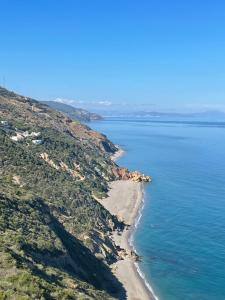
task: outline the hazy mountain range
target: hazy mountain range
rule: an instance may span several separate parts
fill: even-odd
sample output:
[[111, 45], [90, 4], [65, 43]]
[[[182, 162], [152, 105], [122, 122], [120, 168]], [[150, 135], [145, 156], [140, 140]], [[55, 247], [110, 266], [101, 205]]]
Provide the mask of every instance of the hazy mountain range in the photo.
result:
[[126, 111], [128, 112], [112, 111], [105, 111], [101, 114], [105, 117], [121, 117], [138, 118], [142, 118], [163, 119], [176, 119], [180, 118], [185, 119], [202, 119], [206, 120], [207, 119], [212, 120], [210, 119], [217, 120], [225, 120], [225, 114], [224, 112], [216, 111], [210, 111], [191, 113], [180, 113], [168, 112], [148, 111], [141, 111], [133, 112]]
[[[100, 115], [104, 117], [113, 117], [136, 118], [145, 118], [174, 119], [184, 119], [213, 120], [213, 121], [225, 119], [225, 112], [221, 109], [214, 109], [211, 107], [197, 107], [195, 112], [193, 107], [191, 112], [181, 108], [176, 110], [171, 107], [171, 109], [167, 108], [157, 108], [157, 106], [152, 104], [132, 104], [127, 102], [123, 102], [120, 104], [108, 101], [80, 101], [65, 99], [58, 98], [54, 101], [47, 101], [46, 103], [52, 107], [59, 110], [65, 113], [71, 113], [75, 108], [75, 115], [77, 115], [77, 111], [86, 112], [81, 114], [85, 116], [87, 111], [91, 111], [90, 120], [95, 119], [101, 119], [95, 117]], [[79, 109], [76, 108], [78, 105]]]

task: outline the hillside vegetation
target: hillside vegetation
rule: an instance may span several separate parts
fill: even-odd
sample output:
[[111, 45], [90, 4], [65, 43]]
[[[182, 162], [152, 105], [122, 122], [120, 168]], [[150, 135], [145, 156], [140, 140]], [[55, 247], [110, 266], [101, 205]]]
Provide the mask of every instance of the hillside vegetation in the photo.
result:
[[32, 99], [18, 95], [0, 87], [0, 232], [0, 299], [109, 299], [113, 298], [124, 299], [125, 293], [122, 287], [110, 270], [110, 264], [118, 259], [118, 250], [109, 237], [113, 229], [121, 230], [124, 226], [95, 199], [107, 196], [108, 182], [117, 178], [117, 165], [109, 158], [117, 149], [106, 137], [52, 109], [46, 105]]

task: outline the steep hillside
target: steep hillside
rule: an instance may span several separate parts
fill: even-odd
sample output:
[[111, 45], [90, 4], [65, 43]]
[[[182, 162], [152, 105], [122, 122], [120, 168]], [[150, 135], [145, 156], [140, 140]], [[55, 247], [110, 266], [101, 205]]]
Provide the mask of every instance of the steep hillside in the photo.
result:
[[106, 196], [108, 189], [108, 182], [120, 177], [117, 165], [109, 158], [117, 149], [106, 137], [77, 122], [39, 102], [16, 94], [0, 87], [0, 213], [0, 299], [110, 299], [114, 297], [118, 299], [124, 299], [124, 291], [121, 285], [113, 275], [109, 267], [111, 263], [119, 258], [118, 250], [110, 238], [111, 231], [116, 228], [120, 231], [124, 226], [94, 199]]
[[73, 120], [77, 120], [87, 122], [93, 120], [102, 120], [102, 117], [99, 115], [95, 113], [93, 113], [83, 109], [73, 107], [73, 106], [62, 103], [61, 103], [54, 101], [43, 101], [41, 102], [60, 112], [62, 112], [66, 114], [67, 116]]

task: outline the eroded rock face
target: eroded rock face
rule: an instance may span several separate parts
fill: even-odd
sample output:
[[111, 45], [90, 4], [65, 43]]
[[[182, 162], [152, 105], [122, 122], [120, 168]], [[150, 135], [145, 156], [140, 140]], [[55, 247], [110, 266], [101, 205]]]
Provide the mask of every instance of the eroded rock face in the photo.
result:
[[140, 173], [141, 172], [135, 171], [134, 172], [130, 172], [130, 179], [131, 179], [136, 182], [149, 182], [151, 181], [151, 177]]
[[[68, 165], [61, 161], [58, 166], [52, 159], [50, 159], [48, 154], [44, 152], [40, 154], [40, 157], [49, 164], [49, 165], [57, 170], [60, 170], [69, 173], [72, 177], [80, 180], [81, 181], [85, 180], [85, 177], [80, 174], [79, 171], [79, 164], [78, 166], [74, 161], [74, 165], [75, 169], [74, 170], [68, 167]], [[77, 169], [76, 171], [77, 165], [78, 167], [78, 171]]]
[[130, 171], [126, 168], [116, 167], [118, 168], [113, 168], [113, 172], [115, 176], [119, 179], [125, 180], [129, 180], [130, 179], [136, 182], [149, 182], [151, 181], [151, 177], [143, 174], [138, 171]]

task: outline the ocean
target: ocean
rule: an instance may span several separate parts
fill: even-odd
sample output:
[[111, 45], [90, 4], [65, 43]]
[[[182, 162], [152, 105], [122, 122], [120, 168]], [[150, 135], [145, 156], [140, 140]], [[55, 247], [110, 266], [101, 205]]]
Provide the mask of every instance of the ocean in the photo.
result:
[[125, 154], [117, 161], [119, 165], [127, 167], [132, 170], [139, 170], [153, 178], [152, 183], [145, 185], [144, 207], [133, 238], [134, 246], [141, 258], [139, 266], [141, 271], [152, 288], [156, 296], [161, 300], [225, 300], [225, 122], [203, 122], [178, 120], [162, 121], [130, 119], [107, 119], [90, 123], [91, 127], [105, 134], [115, 143], [119, 145], [125, 150]]

